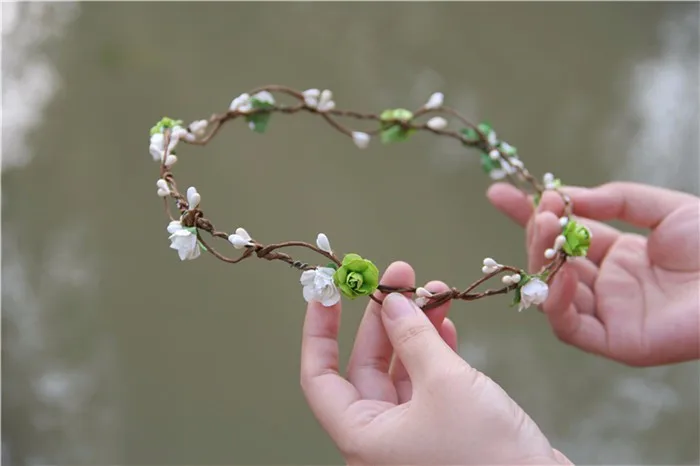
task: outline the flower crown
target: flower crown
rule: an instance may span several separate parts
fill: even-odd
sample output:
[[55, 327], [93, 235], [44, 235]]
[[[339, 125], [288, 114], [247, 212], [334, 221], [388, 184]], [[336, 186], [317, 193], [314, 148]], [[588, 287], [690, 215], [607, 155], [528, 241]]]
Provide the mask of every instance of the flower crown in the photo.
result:
[[[513, 305], [518, 305], [519, 310], [541, 304], [548, 297], [548, 284], [568, 258], [586, 255], [591, 241], [591, 232], [573, 219], [571, 198], [560, 190], [561, 182], [550, 173], [544, 175], [541, 182], [526, 169], [515, 147], [500, 139], [490, 125], [485, 122], [474, 125], [450, 107], [443, 105], [444, 97], [440, 92], [432, 94], [425, 104], [413, 112], [402, 108], [386, 110], [379, 114], [365, 113], [336, 109], [331, 90], [308, 89], [302, 92], [283, 86], [269, 84], [234, 98], [226, 113], [212, 115], [208, 120], [197, 120], [184, 127], [182, 121], [164, 117], [150, 131], [150, 152], [156, 162], [160, 162], [160, 178], [157, 182], [157, 195], [164, 198], [165, 210], [171, 221], [167, 227], [172, 249], [176, 250], [181, 260], [193, 260], [206, 252], [223, 261], [234, 264], [252, 257], [284, 262], [301, 271], [300, 282], [306, 302], [317, 301], [327, 307], [337, 304], [343, 296], [350, 299], [366, 296], [381, 304], [374, 292], [409, 292], [414, 294], [416, 304], [425, 310], [436, 307], [452, 299], [469, 301], [514, 291]], [[232, 234], [217, 230], [201, 209], [201, 197], [195, 187], [189, 187], [184, 196], [178, 189], [171, 169], [178, 159], [174, 152], [179, 142], [204, 146], [216, 135], [225, 122], [242, 118], [255, 133], [265, 133], [273, 113], [293, 114], [306, 112], [319, 116], [335, 129], [350, 138], [358, 148], [365, 149], [375, 135], [385, 144], [405, 141], [420, 130], [455, 139], [463, 145], [480, 150], [481, 167], [494, 180], [506, 179], [526, 193], [532, 194], [536, 206], [545, 190], [557, 191], [565, 204], [564, 215], [560, 219], [561, 230], [552, 247], [545, 251], [547, 262], [537, 273], [529, 274], [519, 268], [501, 264], [490, 258], [483, 259], [482, 276], [462, 291], [456, 288], [438, 293], [431, 293], [423, 287], [398, 288], [379, 284], [379, 271], [375, 264], [355, 253], [348, 253], [341, 258], [334, 252], [326, 235], [320, 232], [314, 244], [301, 241], [289, 241], [265, 245], [254, 238], [241, 226]], [[330, 262], [325, 265], [314, 265], [298, 261], [282, 250], [294, 247], [305, 248], [314, 251]], [[338, 122], [338, 117], [378, 122], [378, 128], [369, 132], [355, 131]], [[212, 238], [221, 238], [241, 253], [236, 257], [228, 257], [217, 250], [201, 235], [204, 231]], [[477, 292], [477, 287], [500, 274], [503, 287]], [[284, 94], [296, 100], [294, 105], [278, 104], [272, 93]], [[441, 115], [451, 117], [463, 127], [459, 131], [447, 130], [448, 121]], [[171, 212], [169, 199], [173, 201], [180, 215], [176, 219]], [[429, 115], [435, 115], [423, 122], [418, 120]]]

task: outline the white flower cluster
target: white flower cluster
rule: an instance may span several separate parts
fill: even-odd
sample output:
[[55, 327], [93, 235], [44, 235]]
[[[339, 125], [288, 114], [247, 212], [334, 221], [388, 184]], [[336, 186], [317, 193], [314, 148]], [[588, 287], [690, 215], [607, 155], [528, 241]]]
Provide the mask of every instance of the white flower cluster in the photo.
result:
[[550, 259], [554, 258], [557, 252], [561, 250], [566, 243], [566, 237], [563, 235], [558, 235], [555, 239], [554, 243], [553, 248], [547, 248], [544, 254], [545, 258]]
[[[303, 287], [303, 297], [308, 302], [316, 301], [327, 307], [333, 306], [340, 301], [341, 297], [340, 292], [336, 286], [333, 277], [336, 269], [328, 267], [317, 267], [316, 269], [305, 271], [301, 274], [300, 282]], [[332, 250], [327, 236], [319, 232], [316, 242], [318, 248], [324, 251], [332, 254]]]
[[543, 175], [543, 183], [546, 190], [552, 190], [557, 188], [558, 186], [557, 181], [554, 176], [553, 174], [548, 172]]
[[[515, 151], [507, 142], [502, 141], [499, 143], [495, 132], [491, 131], [488, 136], [490, 145], [494, 148], [490, 150], [489, 155], [490, 158], [495, 161], [500, 161], [501, 168], [491, 170], [489, 174], [493, 180], [499, 180], [504, 178], [508, 175], [519, 174], [519, 168], [521, 171], [524, 167], [523, 162], [515, 155], [508, 155]], [[495, 148], [497, 145], [499, 149]]]
[[249, 113], [253, 108], [252, 100], [254, 99], [265, 103], [274, 104], [275, 102], [274, 98], [270, 92], [266, 91], [262, 91], [255, 94], [251, 97], [248, 93], [244, 93], [233, 99], [229, 107], [229, 111], [241, 113]]
[[335, 103], [333, 100], [333, 95], [331, 91], [327, 89], [321, 91], [318, 89], [308, 89], [302, 92], [306, 106], [314, 109], [320, 112], [326, 112], [335, 109]]
[[152, 156], [154, 161], [159, 162], [164, 162], [165, 166], [169, 167], [177, 162], [177, 156], [172, 153], [180, 140], [193, 141], [204, 134], [208, 125], [208, 120], [197, 120], [188, 125], [187, 129], [180, 126], [174, 126], [170, 131], [170, 138], [167, 150], [164, 150], [165, 140], [165, 136], [163, 132], [153, 134], [150, 138], [150, 144], [149, 151]]
[[508, 286], [516, 284], [520, 282], [521, 278], [520, 274], [515, 273], [517, 274], [509, 275], [504, 275], [502, 278], [502, 283]]
[[499, 270], [503, 267], [502, 264], [497, 263], [494, 259], [488, 257], [483, 260], [483, 264], [482, 271], [485, 274], [489, 274], [495, 272]]

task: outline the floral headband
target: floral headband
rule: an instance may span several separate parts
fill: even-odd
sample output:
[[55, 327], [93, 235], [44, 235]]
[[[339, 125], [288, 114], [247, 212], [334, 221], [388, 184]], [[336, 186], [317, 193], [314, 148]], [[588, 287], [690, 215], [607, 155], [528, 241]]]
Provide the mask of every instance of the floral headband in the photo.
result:
[[[453, 299], [470, 301], [490, 296], [514, 292], [513, 304], [520, 310], [543, 303], [548, 295], [548, 285], [567, 259], [586, 255], [591, 242], [591, 231], [573, 219], [571, 198], [560, 190], [561, 182], [550, 173], [544, 175], [541, 182], [526, 169], [515, 147], [500, 139], [490, 125], [484, 122], [474, 125], [450, 107], [445, 106], [443, 93], [433, 93], [425, 104], [413, 112], [403, 108], [386, 110], [379, 114], [365, 113], [336, 109], [331, 90], [308, 89], [302, 92], [284, 86], [268, 85], [240, 95], [233, 100], [226, 112], [212, 115], [208, 120], [197, 120], [184, 127], [182, 121], [164, 117], [150, 130], [150, 153], [160, 165], [160, 178], [157, 182], [157, 195], [163, 198], [166, 212], [171, 221], [167, 227], [172, 249], [176, 250], [181, 260], [193, 260], [206, 252], [225, 262], [235, 264], [252, 257], [283, 262], [302, 272], [300, 279], [304, 299], [308, 302], [317, 301], [327, 307], [337, 304], [343, 296], [349, 299], [365, 296], [382, 303], [373, 293], [408, 292], [415, 294], [415, 303], [426, 311]], [[342, 258], [334, 252], [326, 235], [320, 232], [314, 244], [296, 240], [264, 245], [239, 226], [232, 235], [217, 229], [201, 210], [201, 196], [195, 187], [189, 187], [184, 195], [179, 191], [171, 169], [178, 159], [174, 152], [179, 143], [204, 146], [216, 135], [225, 122], [242, 118], [255, 133], [265, 133], [273, 113], [290, 115], [305, 112], [319, 116], [335, 129], [350, 138], [358, 148], [365, 149], [376, 135], [383, 144], [405, 141], [419, 130], [450, 138], [479, 151], [482, 169], [494, 180], [506, 179], [524, 192], [532, 195], [536, 206], [545, 190], [558, 192], [565, 204], [564, 215], [560, 219], [561, 230], [552, 247], [544, 251], [547, 262], [537, 273], [529, 274], [520, 268], [501, 264], [491, 258], [484, 258], [481, 277], [463, 290], [455, 288], [439, 293], [432, 293], [422, 287], [399, 288], [379, 284], [379, 271], [375, 264], [355, 253], [344, 254]], [[312, 250], [328, 261], [325, 265], [313, 265], [296, 260], [283, 250], [297, 247]], [[352, 130], [339, 122], [337, 118], [350, 118], [377, 122], [377, 129], [366, 132]], [[219, 238], [240, 252], [237, 257], [229, 257], [218, 251], [202, 236], [203, 231], [211, 238]], [[476, 292], [477, 287], [500, 275], [503, 287]], [[272, 93], [283, 94], [295, 100], [293, 105], [278, 104]], [[450, 130], [445, 116], [453, 119], [462, 127], [458, 131]], [[169, 201], [173, 201], [179, 213], [177, 218], [172, 215]], [[418, 121], [430, 115], [426, 122]]]

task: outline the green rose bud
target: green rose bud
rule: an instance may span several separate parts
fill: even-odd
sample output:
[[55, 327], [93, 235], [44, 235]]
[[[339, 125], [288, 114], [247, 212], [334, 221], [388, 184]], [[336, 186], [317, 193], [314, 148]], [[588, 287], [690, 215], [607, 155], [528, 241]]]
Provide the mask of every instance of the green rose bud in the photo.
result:
[[406, 129], [396, 122], [409, 122], [413, 117], [413, 113], [405, 109], [390, 109], [382, 112], [380, 116], [381, 124], [381, 139], [383, 143], [388, 144], [386, 143], [398, 142], [407, 140], [409, 136], [415, 132], [415, 129]]
[[574, 221], [569, 221], [564, 229], [562, 234], [566, 238], [566, 242], [562, 248], [569, 256], [586, 256], [591, 240], [591, 233], [589, 229], [582, 225]]
[[163, 117], [156, 125], [151, 128], [150, 133], [151, 136], [158, 133], [163, 133], [166, 128], [172, 128], [176, 126], [181, 126], [184, 122], [181, 120], [175, 120], [171, 118], [167, 117]]
[[366, 296], [371, 294], [377, 289], [379, 282], [379, 272], [377, 268], [371, 261], [367, 260], [356, 254], [347, 254], [343, 259], [342, 264], [336, 271], [333, 276], [335, 284], [340, 290], [343, 295], [351, 299], [354, 299], [360, 296]]

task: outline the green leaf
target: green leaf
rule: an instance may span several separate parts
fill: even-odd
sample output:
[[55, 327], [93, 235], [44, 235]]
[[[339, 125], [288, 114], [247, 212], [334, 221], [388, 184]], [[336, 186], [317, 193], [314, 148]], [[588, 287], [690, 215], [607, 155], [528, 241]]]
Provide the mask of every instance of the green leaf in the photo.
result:
[[406, 141], [409, 137], [414, 131], [414, 130], [404, 128], [399, 125], [394, 125], [382, 130], [380, 137], [382, 143], [386, 144], [398, 142]]
[[535, 207], [538, 207], [539, 204], [541, 199], [541, 195], [538, 191], [533, 197], [533, 202]]
[[204, 252], [208, 251], [207, 250], [207, 248], [200, 242], [202, 241], [198, 242], [199, 245], [201, 250]]
[[482, 152], [480, 155], [481, 166], [483, 171], [488, 174], [493, 170], [501, 167], [500, 162], [498, 161], [492, 160], [488, 154]]
[[335, 270], [339, 269], [338, 268], [337, 264], [336, 264], [332, 262], [326, 265], [327, 268], [331, 268]]
[[244, 118], [253, 131], [259, 133], [264, 133], [267, 129], [268, 124], [272, 114], [268, 111], [264, 111], [274, 108], [274, 105], [269, 102], [257, 100], [254, 96], [251, 100], [251, 105], [254, 110], [259, 110], [255, 113], [251, 113]]
[[482, 132], [484, 135], [488, 135], [489, 133], [493, 131], [493, 129], [489, 122], [482, 122], [477, 125], [477, 127], [481, 133]]
[[461, 130], [460, 131], [460, 132], [464, 137], [467, 140], [463, 142], [466, 142], [475, 143], [479, 141], [480, 137], [478, 133], [474, 128], [469, 127]]

